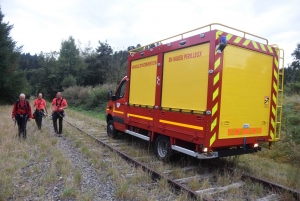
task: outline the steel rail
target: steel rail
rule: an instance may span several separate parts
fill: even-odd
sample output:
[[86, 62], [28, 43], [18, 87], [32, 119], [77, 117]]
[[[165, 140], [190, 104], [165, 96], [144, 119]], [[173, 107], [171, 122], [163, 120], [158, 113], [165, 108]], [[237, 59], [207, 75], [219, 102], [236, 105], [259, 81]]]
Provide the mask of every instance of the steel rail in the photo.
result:
[[[181, 190], [187, 193], [189, 197], [196, 199], [201, 197], [199, 194], [185, 186], [184, 186], [165, 175], [160, 173], [140, 162], [131, 157], [125, 153], [116, 149], [110, 145], [102, 141], [96, 137], [92, 135], [78, 127], [74, 125], [70, 122], [65, 120], [67, 123], [94, 140], [98, 143], [108, 148], [112, 151], [117, 153], [117, 154], [137, 167], [141, 167], [146, 172], [150, 173], [153, 180], [161, 179], [165, 179], [171, 187], [172, 187], [177, 191]], [[207, 201], [211, 201], [211, 199], [209, 199], [202, 197], [202, 200]]]
[[[201, 197], [203, 201], [210, 201], [212, 200], [204, 197], [187, 187], [173, 180], [167, 176], [163, 174], [158, 172], [144, 164], [136, 160], [125, 153], [116, 149], [107, 143], [106, 143], [89, 133], [78, 127], [74, 125], [70, 122], [65, 120], [67, 123], [94, 140], [99, 144], [105, 146], [111, 150], [111, 151], [115, 152], [120, 156], [126, 160], [133, 164], [137, 167], [141, 167], [146, 172], [150, 173], [153, 180], [161, 179], [165, 179], [171, 187], [178, 191], [180, 190], [185, 192], [190, 196], [188, 197], [194, 198], [196, 199]], [[246, 173], [242, 173], [241, 178], [243, 180], [247, 178], [251, 179], [253, 181], [260, 183], [269, 188], [278, 190], [282, 190], [289, 193], [290, 194], [296, 199], [294, 200], [300, 200], [300, 192], [295, 190], [273, 182], [268, 181], [264, 179], [256, 177]], [[224, 169], [226, 169], [232, 171], [230, 172], [234, 172], [236, 170], [233, 168], [228, 168], [228, 167]], [[219, 167], [219, 165], [214, 163], [210, 164], [216, 167]]]
[[[296, 190], [290, 188], [273, 182], [265, 180], [265, 179], [250, 175], [251, 174], [246, 173], [242, 173], [241, 178], [241, 180], [249, 179], [253, 181], [261, 184], [268, 188], [273, 190], [273, 189], [278, 191], [279, 190], [287, 192], [292, 195], [295, 200], [300, 200], [300, 192]], [[235, 170], [235, 168], [227, 167], [222, 167], [218, 164], [214, 163], [210, 163], [210, 165], [215, 167], [220, 168], [224, 170], [229, 170], [227, 171], [234, 172]]]
[[246, 173], [242, 173], [242, 179], [248, 178], [252, 180], [253, 181], [260, 183], [269, 188], [278, 190], [282, 190], [286, 192], [287, 192], [293, 196], [295, 200], [300, 200], [300, 192], [290, 188], [284, 186], [273, 182], [268, 181], [264, 179], [256, 177]]

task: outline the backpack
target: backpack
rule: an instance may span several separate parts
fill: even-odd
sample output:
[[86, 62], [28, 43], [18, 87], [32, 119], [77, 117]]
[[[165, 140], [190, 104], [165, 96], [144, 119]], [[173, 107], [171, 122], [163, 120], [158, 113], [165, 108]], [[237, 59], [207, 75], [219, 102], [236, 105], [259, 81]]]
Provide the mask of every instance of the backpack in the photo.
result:
[[[25, 99], [26, 104], [25, 102], [26, 113], [28, 114], [29, 102], [26, 100]], [[19, 106], [20, 100], [19, 98], [15, 103], [16, 105], [16, 111], [17, 111]]]

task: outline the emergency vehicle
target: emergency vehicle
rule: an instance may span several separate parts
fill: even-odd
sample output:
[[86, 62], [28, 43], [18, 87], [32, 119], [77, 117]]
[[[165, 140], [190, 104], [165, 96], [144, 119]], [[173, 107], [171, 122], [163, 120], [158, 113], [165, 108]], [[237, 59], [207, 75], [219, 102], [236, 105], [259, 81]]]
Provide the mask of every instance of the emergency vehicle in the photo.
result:
[[174, 150], [201, 159], [206, 159], [251, 153], [261, 150], [261, 144], [274, 142], [280, 140], [283, 90], [283, 50], [276, 45], [270, 45], [267, 39], [221, 24], [211, 24], [129, 51], [127, 75], [121, 81], [115, 92], [109, 91], [108, 96], [109, 101], [106, 110], [107, 132], [110, 137], [115, 138], [120, 131], [155, 144], [154, 148], [158, 157], [163, 160], [167, 159]]

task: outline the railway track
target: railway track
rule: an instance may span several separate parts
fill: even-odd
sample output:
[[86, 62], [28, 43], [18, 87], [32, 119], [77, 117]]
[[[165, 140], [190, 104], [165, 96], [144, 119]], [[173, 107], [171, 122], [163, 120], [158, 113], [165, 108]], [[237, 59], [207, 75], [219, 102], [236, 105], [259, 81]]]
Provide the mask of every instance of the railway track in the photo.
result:
[[[108, 138], [105, 127], [100, 132], [89, 125], [79, 124], [74, 120], [72, 122], [70, 119], [65, 120], [69, 125], [75, 128], [100, 144], [108, 148], [135, 166], [141, 168], [149, 174], [154, 181], [154, 182], [163, 179], [167, 181], [170, 187], [172, 187], [177, 192], [186, 192], [191, 199], [214, 200], [242, 200], [255, 200], [259, 201], [278, 200], [300, 200], [300, 192], [294, 190], [278, 184], [241, 172], [233, 167], [229, 168], [223, 165], [217, 160], [209, 160], [201, 161], [189, 158], [188, 162], [177, 161], [177, 164], [166, 166], [161, 167], [162, 162], [157, 159], [149, 150], [150, 147], [143, 141], [138, 143], [145, 143], [141, 146], [128, 146], [128, 141], [124, 140], [113, 140]], [[202, 180], [202, 185], [200, 189], [197, 185], [190, 185], [201, 180]], [[175, 176], [174, 172], [178, 171], [179, 168], [181, 173], [179, 178]], [[255, 197], [251, 195], [251, 191], [259, 191]], [[200, 169], [205, 166], [206, 171], [201, 173]], [[156, 168], [159, 163], [160, 168]], [[130, 174], [125, 176], [130, 178]], [[202, 163], [200, 167], [198, 163]]]

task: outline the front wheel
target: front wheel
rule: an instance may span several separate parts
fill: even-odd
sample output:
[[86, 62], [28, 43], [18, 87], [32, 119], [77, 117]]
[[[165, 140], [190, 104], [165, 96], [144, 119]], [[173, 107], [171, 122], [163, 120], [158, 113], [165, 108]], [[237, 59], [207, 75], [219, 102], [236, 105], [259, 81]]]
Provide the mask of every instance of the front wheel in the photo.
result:
[[114, 138], [116, 138], [118, 133], [114, 126], [114, 124], [113, 120], [109, 120], [111, 121], [108, 121], [107, 126], [107, 133], [108, 137], [116, 139]]
[[155, 144], [155, 151], [159, 159], [164, 161], [168, 159], [171, 153], [170, 142], [169, 137], [164, 136], [160, 136], [156, 139]]

